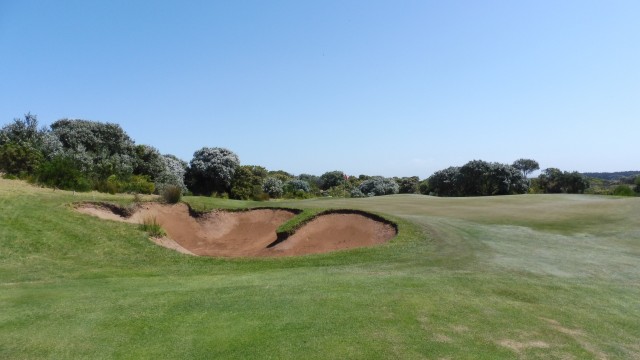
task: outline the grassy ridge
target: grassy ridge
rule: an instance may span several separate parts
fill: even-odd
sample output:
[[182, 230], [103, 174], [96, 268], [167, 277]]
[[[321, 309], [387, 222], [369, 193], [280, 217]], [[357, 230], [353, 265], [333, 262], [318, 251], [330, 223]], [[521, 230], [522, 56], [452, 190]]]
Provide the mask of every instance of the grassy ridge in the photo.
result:
[[[419, 196], [398, 196], [362, 199], [324, 199], [268, 203], [277, 206], [303, 208], [355, 208], [384, 214], [398, 223], [400, 234], [389, 245], [295, 258], [261, 259], [219, 259], [190, 257], [153, 245], [135, 225], [105, 221], [74, 212], [67, 204], [77, 200], [130, 202], [129, 196], [78, 194], [30, 187], [21, 182], [0, 180], [0, 319], [0, 358], [367, 358], [422, 358], [627, 359], [640, 357], [640, 220], [640, 199], [622, 199], [587, 196], [545, 195], [490, 198], [444, 199]], [[238, 202], [206, 198], [186, 198], [193, 206], [234, 208], [264, 206], [264, 203]]]

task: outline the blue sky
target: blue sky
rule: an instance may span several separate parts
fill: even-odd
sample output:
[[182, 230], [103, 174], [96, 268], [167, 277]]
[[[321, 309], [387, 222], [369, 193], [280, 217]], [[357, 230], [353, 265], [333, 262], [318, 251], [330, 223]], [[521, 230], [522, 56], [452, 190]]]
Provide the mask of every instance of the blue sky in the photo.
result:
[[148, 144], [187, 160], [202, 146], [229, 148], [238, 154], [242, 163], [293, 172], [318, 174], [337, 169], [353, 174], [426, 177], [437, 170], [476, 159], [509, 163], [521, 157], [537, 159], [541, 166], [582, 171], [640, 170], [637, 154], [640, 129], [640, 11], [639, 1], [288, 1], [0, 1], [0, 126], [31, 111], [45, 126], [62, 117], [119, 123], [137, 143]]

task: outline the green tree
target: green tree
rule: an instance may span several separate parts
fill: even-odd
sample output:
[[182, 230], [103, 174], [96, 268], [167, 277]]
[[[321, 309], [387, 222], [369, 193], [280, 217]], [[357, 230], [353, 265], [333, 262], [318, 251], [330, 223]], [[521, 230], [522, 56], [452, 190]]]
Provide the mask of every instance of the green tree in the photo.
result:
[[312, 192], [310, 184], [306, 181], [298, 179], [292, 179], [284, 183], [283, 190], [287, 197], [300, 198], [306, 197], [308, 193]]
[[30, 144], [9, 142], [0, 146], [0, 170], [12, 175], [23, 177], [34, 173], [42, 161], [43, 160], [43, 156], [41, 152], [31, 146]]
[[159, 151], [154, 147], [147, 145], [137, 145], [135, 148], [135, 165], [133, 171], [134, 174], [148, 176], [150, 180], [154, 181], [162, 176], [166, 169], [166, 165], [165, 160]]
[[634, 190], [632, 190], [630, 186], [622, 184], [617, 186], [616, 186], [613, 191], [613, 195], [620, 196], [634, 196], [635, 194]]
[[[399, 186], [395, 180], [391, 178], [386, 178], [379, 176], [374, 176], [366, 180], [361, 183], [358, 188], [361, 193], [367, 196], [377, 196], [386, 195], [397, 194], [399, 190]], [[358, 195], [360, 194], [354, 193]]]
[[425, 195], [429, 195], [430, 193], [429, 183], [428, 179], [424, 179], [426, 180], [422, 180], [419, 184], [419, 193]]
[[320, 179], [321, 183], [320, 188], [322, 190], [327, 190], [333, 187], [342, 185], [345, 180], [345, 176], [344, 172], [336, 170], [336, 171], [325, 172], [325, 173], [321, 175]]
[[450, 167], [445, 169], [437, 171], [428, 178], [429, 188], [435, 195], [440, 196], [460, 196], [460, 189], [458, 185], [458, 179], [460, 176], [460, 167]]
[[481, 196], [502, 195], [517, 194], [526, 192], [528, 188], [528, 183], [525, 178], [519, 170], [512, 166], [495, 162], [491, 163], [480, 160], [473, 160], [464, 165], [460, 168], [460, 172], [458, 180], [459, 190], [463, 196]]
[[534, 160], [530, 159], [526, 159], [522, 158], [515, 161], [512, 165], [516, 169], [520, 170], [525, 178], [532, 172], [540, 169], [538, 162]]
[[62, 143], [65, 149], [74, 149], [83, 148], [87, 151], [95, 154], [106, 153], [106, 155], [123, 154], [131, 156], [135, 156], [135, 146], [134, 142], [118, 124], [75, 119], [62, 119], [51, 124], [51, 129], [55, 133]]
[[157, 192], [163, 194], [164, 190], [168, 188], [172, 188], [168, 190], [170, 198], [175, 198], [172, 194], [176, 191], [171, 187], [178, 187], [181, 189], [181, 193], [186, 193], [187, 189], [184, 178], [188, 164], [184, 161], [171, 154], [162, 155], [162, 159], [164, 164], [164, 169], [154, 181]]
[[314, 192], [320, 188], [322, 181], [320, 177], [315, 175], [307, 174], [300, 174], [297, 178], [301, 180], [306, 181], [311, 187], [311, 191]]
[[282, 182], [284, 183], [294, 178], [294, 175], [291, 174], [283, 170], [278, 170], [274, 171], [270, 171], [268, 172], [268, 176], [273, 177], [278, 179]]
[[240, 164], [240, 160], [236, 154], [230, 150], [223, 148], [216, 147], [212, 148], [204, 147], [195, 152], [186, 175], [188, 179], [188, 185], [193, 193], [198, 194], [210, 195], [215, 192], [220, 193], [227, 193], [231, 190], [231, 185], [236, 169]]
[[413, 194], [419, 192], [419, 176], [413, 176], [411, 177], [406, 177], [395, 179], [399, 186], [399, 194]]
[[230, 196], [234, 199], [246, 200], [250, 199], [259, 200], [262, 192], [262, 184], [267, 175], [267, 171], [265, 168], [258, 166], [239, 166], [236, 170], [231, 186]]
[[13, 123], [3, 126], [0, 130], [0, 145], [11, 143], [23, 145], [28, 145], [35, 148], [38, 148], [42, 141], [42, 137], [45, 131], [38, 129], [38, 123], [37, 116], [29, 113], [24, 115], [24, 119], [18, 118], [14, 119]]
[[80, 165], [83, 171], [96, 181], [102, 181], [111, 175], [116, 175], [120, 178], [127, 178], [131, 176], [138, 164], [135, 143], [118, 124], [104, 123], [94, 121], [73, 119], [61, 119], [51, 125], [52, 132], [57, 138], [61, 144], [65, 155], [73, 157]]
[[50, 187], [69, 190], [82, 191], [88, 191], [92, 188], [91, 183], [82, 172], [79, 165], [73, 158], [66, 156], [59, 155], [43, 163], [37, 171], [37, 181], [40, 183]]
[[439, 196], [482, 196], [499, 195], [520, 194], [525, 193], [528, 189], [528, 182], [519, 170], [512, 166], [495, 162], [491, 163], [480, 160], [473, 160], [460, 167], [451, 167], [434, 173], [428, 180], [428, 185], [429, 191], [434, 193]]
[[548, 168], [543, 170], [538, 179], [537, 183], [542, 192], [549, 193], [583, 193], [590, 185], [588, 179], [579, 173], [577, 172], [568, 172], [555, 168]]
[[264, 179], [262, 187], [263, 191], [267, 194], [272, 198], [280, 198], [283, 194], [283, 182], [279, 179], [271, 176]]

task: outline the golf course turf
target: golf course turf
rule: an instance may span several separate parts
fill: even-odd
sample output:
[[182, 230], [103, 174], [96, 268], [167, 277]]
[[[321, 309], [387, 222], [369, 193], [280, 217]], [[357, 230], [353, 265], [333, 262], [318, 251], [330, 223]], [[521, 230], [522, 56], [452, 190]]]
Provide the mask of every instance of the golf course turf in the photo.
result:
[[353, 209], [377, 214], [397, 224], [398, 234], [390, 241], [374, 246], [303, 256], [251, 258], [224, 258], [185, 255], [156, 245], [134, 224], [104, 220], [76, 212], [72, 204], [85, 201], [130, 204], [134, 196], [68, 192], [34, 187], [18, 180], [0, 180], [0, 358], [294, 358], [317, 359], [339, 358], [466, 359], [640, 359], [640, 199], [581, 195], [527, 195], [474, 198], [440, 198], [418, 195], [399, 195], [357, 199], [335, 198], [262, 203], [187, 196], [184, 201], [195, 209], [244, 209], [267, 206], [303, 210], [297, 216], [310, 218], [327, 209]]

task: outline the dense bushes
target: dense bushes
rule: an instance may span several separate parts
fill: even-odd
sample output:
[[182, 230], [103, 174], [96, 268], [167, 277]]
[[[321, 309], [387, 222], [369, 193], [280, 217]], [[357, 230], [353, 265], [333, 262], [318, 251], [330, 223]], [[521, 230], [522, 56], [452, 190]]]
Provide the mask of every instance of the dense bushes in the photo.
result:
[[53, 123], [49, 130], [45, 128], [38, 129], [37, 118], [28, 113], [24, 119], [15, 119], [13, 123], [5, 126], [0, 131], [0, 170], [23, 177], [27, 176], [38, 183], [51, 187], [81, 191], [93, 189], [114, 193], [119, 192], [152, 193], [155, 189], [154, 181], [163, 186], [169, 184], [181, 186], [186, 191], [184, 184], [184, 168], [179, 160], [167, 160], [155, 148], [145, 145], [135, 146], [134, 142], [119, 125], [82, 120], [61, 119]]
[[[119, 125], [85, 120], [62, 119], [55, 122], [48, 128], [38, 128], [37, 117], [28, 114], [0, 128], [0, 171], [8, 176], [26, 178], [51, 187], [81, 191], [93, 189], [112, 193], [121, 192], [166, 194], [180, 188], [180, 196], [190, 191], [196, 194], [226, 196], [238, 199], [265, 200], [269, 198], [303, 198], [315, 196], [348, 196], [357, 197], [407, 193], [417, 193], [444, 196], [474, 196], [519, 194], [527, 192], [529, 185], [526, 176], [539, 168], [538, 162], [530, 159], [519, 159], [511, 165], [474, 160], [460, 167], [450, 167], [436, 172], [426, 180], [421, 181], [418, 177], [387, 178], [363, 175], [347, 177], [343, 171], [329, 171], [319, 176], [304, 174], [297, 177], [283, 170], [271, 171], [259, 166], [241, 166], [238, 156], [228, 149], [204, 147], [195, 152], [189, 164], [172, 155], [163, 155], [154, 147], [136, 144]], [[589, 181], [577, 172], [568, 172], [549, 167], [536, 179], [531, 180], [531, 191], [549, 193], [583, 193], [590, 186]], [[640, 177], [635, 179], [635, 186], [632, 191], [632, 176], [612, 185], [625, 184], [613, 190], [611, 186], [606, 189], [608, 194], [628, 195], [634, 191], [640, 194]]]
[[590, 185], [588, 180], [584, 176], [577, 172], [572, 172], [562, 171], [556, 168], [548, 168], [543, 170], [537, 181], [538, 187], [543, 193], [583, 193]]
[[233, 152], [227, 149], [215, 147], [213, 148], [204, 147], [194, 153], [193, 159], [191, 160], [189, 168], [186, 173], [187, 182], [189, 187], [195, 194], [210, 195], [214, 193], [229, 193], [235, 172], [240, 163], [238, 156]]
[[458, 180], [460, 172], [460, 167], [450, 167], [436, 172], [428, 178], [429, 191], [435, 195], [442, 196], [463, 196], [458, 184]]
[[234, 199], [247, 200], [251, 199], [256, 200], [264, 199], [262, 188], [262, 184], [268, 173], [265, 168], [258, 166], [250, 166], [244, 165], [236, 168], [232, 182], [230, 196]]
[[35, 172], [43, 160], [43, 156], [42, 153], [28, 144], [11, 142], [0, 145], [0, 170], [5, 172], [8, 174], [20, 177], [24, 177]]
[[91, 183], [86, 177], [74, 159], [66, 156], [56, 156], [51, 160], [44, 163], [40, 166], [36, 174], [37, 181], [40, 183], [53, 188], [68, 189], [78, 191], [88, 191], [92, 189]]
[[299, 179], [291, 179], [284, 184], [283, 189], [284, 196], [287, 198], [308, 198], [311, 191], [311, 185], [306, 181]]
[[521, 171], [512, 166], [495, 162], [491, 163], [480, 160], [474, 160], [469, 162], [461, 167], [451, 167], [434, 173], [428, 180], [429, 187], [430, 191], [439, 196], [480, 196], [499, 195], [520, 194], [525, 193], [528, 189], [528, 182]]
[[613, 195], [620, 196], [635, 196], [635, 192], [634, 191], [630, 186], [626, 185], [619, 185], [615, 187], [613, 191]]
[[402, 194], [413, 194], [419, 192], [419, 176], [413, 176], [411, 177], [407, 177], [399, 178], [395, 179], [399, 187], [398, 192]]
[[188, 164], [184, 161], [171, 154], [161, 156], [164, 168], [157, 176], [154, 182], [157, 190], [160, 194], [168, 186], [175, 186], [180, 188], [183, 194], [187, 192], [187, 187], [184, 178]]
[[267, 194], [272, 198], [280, 198], [283, 194], [283, 184], [281, 180], [275, 177], [270, 177], [265, 178], [263, 182], [262, 187], [263, 192]]
[[395, 180], [390, 178], [386, 178], [379, 176], [375, 176], [361, 183], [358, 189], [361, 193], [367, 196], [377, 196], [384, 195], [397, 194], [399, 190], [399, 187]]
[[345, 180], [345, 174], [341, 171], [334, 171], [326, 172], [320, 176], [320, 186], [319, 186], [321, 190], [329, 190], [330, 188], [338, 186], [344, 184]]
[[181, 199], [182, 195], [182, 191], [183, 191], [181, 187], [174, 185], [169, 185], [165, 187], [164, 188], [161, 193], [163, 199], [166, 203], [173, 204], [178, 203]]
[[146, 145], [137, 145], [135, 148], [135, 161], [133, 171], [135, 174], [148, 176], [154, 182], [164, 174], [166, 170], [166, 163], [164, 158], [156, 148]]
[[309, 183], [306, 181], [298, 179], [294, 179], [287, 181], [284, 186], [286, 192], [290, 192], [292, 193], [300, 191], [307, 193], [311, 191], [311, 187]]
[[96, 190], [113, 194], [118, 193], [129, 193], [152, 194], [155, 190], [155, 186], [146, 175], [133, 175], [126, 178], [122, 178], [115, 175], [110, 175], [106, 180], [98, 182], [96, 185]]

